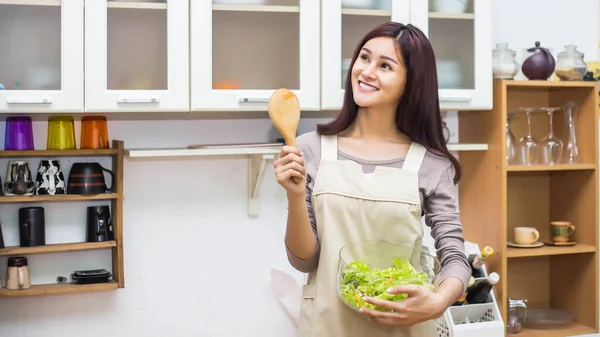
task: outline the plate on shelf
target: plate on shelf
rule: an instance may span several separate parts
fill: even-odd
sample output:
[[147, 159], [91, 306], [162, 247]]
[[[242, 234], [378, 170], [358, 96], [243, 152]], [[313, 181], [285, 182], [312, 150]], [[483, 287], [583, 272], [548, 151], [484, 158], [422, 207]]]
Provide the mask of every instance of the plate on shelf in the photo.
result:
[[535, 248], [544, 246], [544, 243], [539, 241], [532, 244], [527, 245], [523, 244], [518, 244], [511, 241], [510, 241], [506, 244], [510, 247], [519, 248]]
[[545, 244], [551, 246], [572, 246], [576, 245], [576, 242], [574, 241], [562, 242], [544, 241]]
[[207, 144], [189, 145], [188, 148], [191, 149], [199, 149], [220, 148], [228, 148], [251, 147], [271, 147], [282, 146], [285, 144], [281, 143], [238, 143], [236, 144]]

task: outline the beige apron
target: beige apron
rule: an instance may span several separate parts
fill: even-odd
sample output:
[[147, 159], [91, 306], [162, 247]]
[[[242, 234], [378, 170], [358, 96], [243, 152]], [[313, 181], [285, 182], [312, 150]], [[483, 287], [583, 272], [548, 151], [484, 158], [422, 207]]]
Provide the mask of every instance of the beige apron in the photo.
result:
[[410, 327], [389, 327], [369, 322], [366, 315], [353, 311], [339, 300], [337, 289], [337, 272], [339, 260], [339, 250], [348, 243], [366, 240], [385, 240], [413, 245], [413, 262], [420, 257], [422, 246], [423, 226], [421, 220], [421, 210], [418, 179], [418, 172], [426, 151], [424, 147], [414, 142], [410, 146], [402, 169], [378, 166], [372, 174], [363, 173], [361, 165], [349, 160], [338, 160], [337, 136], [321, 136], [321, 148], [322, 156], [313, 193], [313, 205], [318, 226], [318, 235], [321, 242], [321, 251], [318, 268], [308, 274], [307, 282], [304, 286], [299, 325], [299, 337], [436, 337], [435, 319]]

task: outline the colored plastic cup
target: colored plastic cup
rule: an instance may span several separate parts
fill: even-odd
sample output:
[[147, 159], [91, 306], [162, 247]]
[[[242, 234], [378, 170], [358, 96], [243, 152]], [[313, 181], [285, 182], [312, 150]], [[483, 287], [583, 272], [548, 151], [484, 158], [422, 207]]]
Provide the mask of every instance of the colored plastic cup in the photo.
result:
[[13, 150], [19, 151], [24, 150], [34, 150], [34, 144], [32, 126], [32, 121], [30, 117], [7, 117], [5, 129], [5, 144], [4, 149], [8, 151]]
[[81, 132], [80, 149], [96, 149], [109, 148], [109, 142], [106, 117], [102, 116], [83, 116], [81, 122]]
[[76, 149], [73, 117], [67, 116], [50, 116], [48, 120], [47, 150], [53, 150]]

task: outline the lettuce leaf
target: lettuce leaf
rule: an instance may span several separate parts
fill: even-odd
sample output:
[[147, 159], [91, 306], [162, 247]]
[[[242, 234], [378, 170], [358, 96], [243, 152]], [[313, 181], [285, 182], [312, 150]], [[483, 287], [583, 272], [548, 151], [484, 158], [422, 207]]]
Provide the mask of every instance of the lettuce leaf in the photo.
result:
[[402, 261], [399, 257], [393, 260], [394, 267], [382, 269], [373, 268], [363, 261], [355, 261], [348, 264], [342, 273], [341, 289], [341, 297], [349, 304], [357, 308], [363, 307], [381, 311], [390, 311], [388, 310], [363, 301], [360, 297], [364, 296], [382, 299], [392, 301], [400, 301], [406, 298], [407, 294], [389, 294], [386, 290], [391, 287], [401, 285], [417, 285], [426, 286], [433, 291], [433, 286], [425, 273], [419, 272], [412, 266], [408, 260]]

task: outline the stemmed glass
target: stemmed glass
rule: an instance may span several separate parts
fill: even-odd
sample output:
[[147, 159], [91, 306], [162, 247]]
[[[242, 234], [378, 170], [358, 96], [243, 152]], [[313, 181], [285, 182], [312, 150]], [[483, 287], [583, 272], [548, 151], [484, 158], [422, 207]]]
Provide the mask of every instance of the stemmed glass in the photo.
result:
[[553, 128], [553, 115], [554, 111], [562, 109], [558, 107], [548, 107], [541, 109], [547, 111], [549, 118], [549, 133], [542, 141], [543, 157], [544, 163], [549, 165], [553, 165], [561, 163], [561, 160], [563, 148], [563, 142], [559, 138], [554, 135]]
[[514, 119], [515, 113], [511, 112], [507, 114], [506, 125], [506, 164], [509, 165], [518, 164], [518, 158], [519, 160], [517, 149], [517, 142], [515, 136], [514, 136], [510, 127], [510, 122], [513, 117]]
[[518, 144], [519, 152], [521, 160], [521, 164], [528, 165], [534, 165], [539, 163], [539, 155], [540, 145], [538, 140], [532, 136], [531, 127], [531, 115], [535, 108], [525, 107], [527, 108], [519, 108], [519, 110], [524, 110], [526, 113], [528, 129], [527, 135], [521, 138]]

